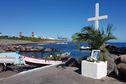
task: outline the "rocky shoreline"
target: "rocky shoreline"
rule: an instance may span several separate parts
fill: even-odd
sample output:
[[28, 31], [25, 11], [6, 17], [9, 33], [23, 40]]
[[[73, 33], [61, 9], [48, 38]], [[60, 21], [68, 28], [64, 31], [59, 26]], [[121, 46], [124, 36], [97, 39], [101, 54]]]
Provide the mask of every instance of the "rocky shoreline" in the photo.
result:
[[18, 51], [25, 52], [55, 52], [58, 50], [51, 48], [46, 48], [38, 46], [24, 45], [18, 45], [20, 44], [16, 45], [18, 44], [14, 44], [12, 45], [0, 45], [1, 51], [0, 52], [14, 52]]
[[111, 45], [110, 45], [106, 46], [106, 47], [110, 53], [118, 55], [126, 54], [126, 47], [119, 47]]
[[46, 48], [38, 46], [34, 46], [28, 45], [26, 44], [34, 44], [38, 42], [25, 41], [15, 40], [11, 40], [3, 39], [5, 40], [0, 40], [0, 52], [14, 52], [18, 51], [27, 52], [54, 52], [58, 50], [51, 48]]

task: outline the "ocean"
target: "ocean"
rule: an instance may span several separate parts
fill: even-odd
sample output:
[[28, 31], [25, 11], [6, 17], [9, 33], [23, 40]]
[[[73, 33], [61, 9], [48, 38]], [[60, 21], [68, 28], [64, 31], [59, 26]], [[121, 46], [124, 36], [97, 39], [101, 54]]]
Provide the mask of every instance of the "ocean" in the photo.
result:
[[[63, 43], [59, 44], [61, 43], [56, 44], [58, 43], [51, 44], [53, 43], [49, 44], [37, 44], [33, 46], [42, 46], [48, 48], [52, 48], [65, 52], [70, 52], [70, 56], [72, 56], [74, 58], [86, 57], [90, 56], [91, 52], [90, 50], [80, 50], [78, 47], [78, 44], [71, 42], [67, 42], [69, 43]], [[48, 56], [49, 54], [53, 54], [53, 52], [49, 53], [41, 52], [21, 52], [21, 54], [29, 56], [35, 56], [41, 58], [44, 56]], [[122, 42], [109, 42], [106, 44], [113, 45], [119, 47], [126, 47], [126, 43]], [[80, 44], [79, 45], [80, 46], [88, 46], [88, 43], [82, 43]]]
[[108, 42], [109, 45], [113, 45], [119, 47], [126, 47], [126, 42]]
[[[89, 50], [81, 50], [78, 48], [78, 44], [72, 42], [68, 42], [66, 45], [66, 43], [64, 44], [60, 43], [62, 44], [49, 44], [43, 45], [44, 47], [49, 48], [53, 48], [58, 50], [62, 50], [66, 52], [70, 52], [71, 54], [70, 55], [75, 58], [81, 58], [79, 57], [89, 56], [91, 51]], [[82, 46], [88, 46], [88, 44], [86, 43], [81, 43], [80, 46], [84, 45]]]

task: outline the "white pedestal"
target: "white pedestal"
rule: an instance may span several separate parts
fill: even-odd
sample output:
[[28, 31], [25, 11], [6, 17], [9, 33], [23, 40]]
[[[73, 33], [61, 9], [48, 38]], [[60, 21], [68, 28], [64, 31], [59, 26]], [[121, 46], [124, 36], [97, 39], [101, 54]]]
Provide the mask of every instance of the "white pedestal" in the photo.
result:
[[100, 79], [106, 76], [107, 74], [107, 62], [99, 61], [101, 62], [94, 62], [84, 61], [83, 59], [81, 67], [82, 68], [81, 71], [82, 75], [86, 77], [89, 77], [95, 79]]

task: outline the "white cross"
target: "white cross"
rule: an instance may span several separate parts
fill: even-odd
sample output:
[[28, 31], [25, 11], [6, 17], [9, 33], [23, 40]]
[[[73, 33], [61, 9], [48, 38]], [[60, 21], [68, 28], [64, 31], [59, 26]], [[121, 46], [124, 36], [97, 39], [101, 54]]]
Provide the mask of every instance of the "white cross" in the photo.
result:
[[95, 27], [97, 31], [99, 28], [99, 20], [106, 19], [108, 18], [108, 15], [100, 16], [99, 15], [99, 3], [96, 3], [95, 12], [95, 17], [89, 18], [88, 17], [88, 21], [95, 21]]

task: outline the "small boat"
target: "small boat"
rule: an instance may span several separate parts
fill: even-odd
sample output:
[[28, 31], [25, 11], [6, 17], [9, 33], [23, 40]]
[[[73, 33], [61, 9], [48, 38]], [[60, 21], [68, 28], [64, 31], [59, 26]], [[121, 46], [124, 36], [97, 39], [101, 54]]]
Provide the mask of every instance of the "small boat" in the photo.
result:
[[45, 58], [38, 58], [26, 56], [23, 56], [23, 61], [24, 59], [25, 64], [31, 64], [44, 65], [48, 65], [53, 64], [51, 65], [56, 64], [62, 63], [62, 61], [54, 60], [49, 60]]
[[81, 45], [80, 50], [89, 50], [92, 49], [88, 46], [82, 46]]
[[70, 52], [62, 52], [64, 53], [58, 52], [60, 53], [53, 53], [48, 55], [44, 54], [46, 55], [42, 54], [44, 55], [40, 57], [35, 56], [31, 56], [23, 55], [23, 59], [26, 65], [27, 64], [40, 65], [48, 65], [52, 64], [50, 65], [57, 64], [61, 63], [67, 60], [70, 56]]
[[59, 43], [55, 43], [58, 44], [69, 44], [66, 42], [57, 42]]
[[69, 52], [64, 52], [66, 53], [62, 53], [61, 56], [70, 56], [71, 53]]

